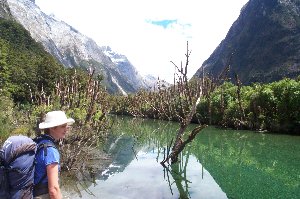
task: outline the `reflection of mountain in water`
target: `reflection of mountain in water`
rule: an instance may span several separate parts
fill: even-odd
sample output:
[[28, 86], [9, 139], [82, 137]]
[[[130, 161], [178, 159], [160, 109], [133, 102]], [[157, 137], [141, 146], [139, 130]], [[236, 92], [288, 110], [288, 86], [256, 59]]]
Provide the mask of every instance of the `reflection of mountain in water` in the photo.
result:
[[117, 137], [113, 136], [110, 136], [106, 144], [106, 152], [110, 154], [112, 158], [112, 162], [108, 168], [104, 171], [102, 173], [100, 176], [100, 179], [105, 180], [116, 173], [122, 172], [129, 164], [135, 157], [134, 140], [134, 138], [130, 136], [121, 135]]

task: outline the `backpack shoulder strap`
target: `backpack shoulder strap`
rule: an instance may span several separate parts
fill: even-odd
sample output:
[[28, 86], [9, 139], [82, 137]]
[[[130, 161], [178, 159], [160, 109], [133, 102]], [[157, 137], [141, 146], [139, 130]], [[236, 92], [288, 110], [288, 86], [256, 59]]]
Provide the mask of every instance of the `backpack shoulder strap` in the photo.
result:
[[44, 142], [40, 144], [38, 144], [37, 152], [41, 150], [42, 148], [44, 151], [44, 156], [47, 156], [47, 148], [50, 147], [56, 148], [55, 144], [54, 143], [50, 141], [51, 142]]
[[47, 148], [50, 147], [56, 148], [56, 145], [54, 143], [55, 141], [53, 137], [49, 135], [45, 134], [35, 138], [34, 140], [38, 145], [37, 150], [37, 154], [43, 147], [45, 156], [47, 156]]
[[[56, 149], [57, 149], [55, 145], [52, 140], [40, 138], [37, 149], [37, 150], [36, 154], [37, 153], [41, 150], [43, 149], [44, 151], [44, 156], [47, 156], [47, 149], [48, 147], [52, 147]], [[47, 174], [45, 173], [37, 184], [34, 185], [34, 189], [36, 193], [37, 189], [39, 189], [45, 185], [42, 185], [42, 181], [47, 177]], [[44, 140], [50, 140], [46, 142], [41, 141]], [[36, 138], [35, 140], [37, 140]]]
[[0, 154], [0, 167], [3, 166], [4, 166], [4, 161], [2, 157], [1, 156]]

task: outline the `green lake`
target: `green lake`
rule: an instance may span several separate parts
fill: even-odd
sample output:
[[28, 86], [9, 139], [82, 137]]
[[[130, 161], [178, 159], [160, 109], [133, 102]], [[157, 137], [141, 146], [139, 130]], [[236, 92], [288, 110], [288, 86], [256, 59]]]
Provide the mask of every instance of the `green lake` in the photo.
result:
[[[96, 175], [94, 181], [75, 181], [68, 185], [62, 185], [64, 198], [90, 198], [113, 199], [168, 199], [189, 198], [198, 199], [247, 198], [251, 199], [270, 198], [280, 198], [285, 199], [300, 198], [300, 136], [296, 136], [260, 133], [240, 130], [226, 130], [213, 127], [208, 127], [199, 133], [194, 141], [188, 145], [180, 156], [181, 161], [177, 164], [165, 168], [159, 164], [163, 159], [169, 144], [176, 134], [178, 127], [178, 123], [165, 121], [136, 119], [129, 117], [116, 117], [113, 128], [103, 149], [112, 156], [113, 162], [106, 170]], [[190, 129], [197, 126], [192, 124]]]

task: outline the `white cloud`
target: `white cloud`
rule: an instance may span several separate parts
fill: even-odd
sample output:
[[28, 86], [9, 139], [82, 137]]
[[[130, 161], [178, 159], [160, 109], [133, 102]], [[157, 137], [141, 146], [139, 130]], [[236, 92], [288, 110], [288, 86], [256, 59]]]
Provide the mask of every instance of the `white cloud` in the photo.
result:
[[[191, 77], [195, 72], [209, 56], [225, 36], [230, 27], [239, 15], [240, 10], [247, 0], [207, 0], [203, 1], [191, 0], [153, 0], [149, 1], [143, 0], [87, 0], [83, 1], [75, 0], [36, 0], [36, 4], [47, 14], [53, 14], [58, 18], [71, 25], [82, 33], [92, 38], [100, 45], [109, 45], [114, 50], [127, 56], [134, 66], [143, 74], [150, 73], [172, 82], [174, 68], [170, 61], [173, 61], [180, 66], [180, 61], [185, 62], [186, 42], [189, 41], [189, 48], [192, 52], [190, 59], [189, 76]], [[172, 24], [166, 28], [148, 23], [150, 20], [177, 20], [177, 23]]]

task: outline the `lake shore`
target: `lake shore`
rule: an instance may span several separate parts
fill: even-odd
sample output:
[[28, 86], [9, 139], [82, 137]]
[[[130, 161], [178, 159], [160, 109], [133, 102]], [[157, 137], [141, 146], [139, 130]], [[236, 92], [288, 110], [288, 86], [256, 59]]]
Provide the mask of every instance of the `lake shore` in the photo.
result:
[[[61, 184], [63, 192], [67, 192], [70, 193], [75, 191], [77, 193], [84, 189], [84, 187], [97, 183], [94, 181], [100, 177], [102, 172], [112, 163], [112, 159], [110, 155], [99, 149], [94, 149], [89, 151], [87, 155], [90, 157], [88, 161], [82, 166], [80, 170], [78, 169], [73, 170], [69, 171], [63, 171], [61, 174]], [[78, 186], [80, 183], [81, 185], [83, 181], [86, 186], [81, 186], [83, 185]], [[79, 164], [78, 167], [76, 168], [79, 168]]]

